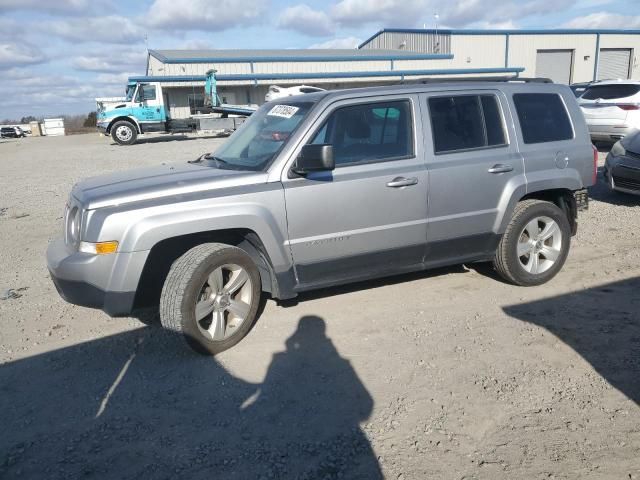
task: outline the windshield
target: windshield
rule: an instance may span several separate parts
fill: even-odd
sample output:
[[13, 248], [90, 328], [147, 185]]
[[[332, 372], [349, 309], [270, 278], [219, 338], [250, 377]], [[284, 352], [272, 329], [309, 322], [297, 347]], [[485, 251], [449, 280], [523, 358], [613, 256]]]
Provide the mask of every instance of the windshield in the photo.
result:
[[130, 84], [127, 86], [126, 95], [126, 101], [128, 102], [132, 101], [134, 93], [135, 93], [136, 85], [137, 84]]
[[281, 149], [313, 106], [313, 102], [288, 102], [277, 104], [266, 104], [253, 113], [241, 128], [234, 134], [217, 150], [211, 155], [202, 158], [214, 160], [219, 168], [224, 168], [261, 171], [266, 170]]

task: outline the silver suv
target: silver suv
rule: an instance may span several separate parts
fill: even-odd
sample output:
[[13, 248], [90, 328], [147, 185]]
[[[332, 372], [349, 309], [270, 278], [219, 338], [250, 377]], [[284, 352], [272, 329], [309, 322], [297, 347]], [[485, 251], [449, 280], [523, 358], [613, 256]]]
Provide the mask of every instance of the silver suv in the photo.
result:
[[48, 268], [61, 296], [71, 303], [100, 308], [112, 316], [130, 315], [138, 307], [159, 305], [161, 325], [182, 334], [195, 351], [213, 355], [236, 344], [248, 333], [257, 318], [265, 293], [276, 299], [289, 299], [306, 290], [458, 263], [491, 261], [504, 280], [522, 286], [538, 285], [551, 279], [563, 266], [577, 225], [577, 211], [587, 208], [586, 188], [595, 182], [597, 154], [590, 143], [588, 128], [569, 87], [539, 82], [462, 82], [421, 85], [390, 86], [314, 93], [267, 102], [215, 152], [187, 162], [117, 173], [85, 180], [73, 187], [64, 216], [64, 237], [50, 244], [47, 254]]

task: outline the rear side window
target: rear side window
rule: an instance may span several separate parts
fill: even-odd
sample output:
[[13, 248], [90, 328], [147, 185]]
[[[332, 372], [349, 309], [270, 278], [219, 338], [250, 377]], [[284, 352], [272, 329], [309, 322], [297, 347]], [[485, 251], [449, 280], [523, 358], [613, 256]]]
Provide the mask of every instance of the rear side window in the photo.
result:
[[459, 95], [457, 96], [435, 97], [429, 98], [428, 102], [434, 140], [434, 149], [436, 153], [443, 153], [455, 151], [501, 146], [506, 144], [506, 140], [501, 113], [497, 98], [493, 95]]
[[410, 101], [394, 101], [390, 102], [354, 105], [340, 108], [333, 112], [314, 137], [310, 143], [317, 144], [333, 144], [335, 162], [337, 166], [389, 159], [398, 159], [413, 156], [413, 132]]
[[556, 94], [528, 93], [526, 94], [514, 94], [513, 98], [520, 124], [523, 138], [525, 144], [533, 144], [573, 139], [573, 134], [572, 126], [568, 114], [560, 96]]
[[618, 85], [596, 85], [588, 87], [581, 97], [582, 99], [593, 100], [601, 99], [606, 100], [630, 97], [640, 92], [640, 85], [624, 84]]

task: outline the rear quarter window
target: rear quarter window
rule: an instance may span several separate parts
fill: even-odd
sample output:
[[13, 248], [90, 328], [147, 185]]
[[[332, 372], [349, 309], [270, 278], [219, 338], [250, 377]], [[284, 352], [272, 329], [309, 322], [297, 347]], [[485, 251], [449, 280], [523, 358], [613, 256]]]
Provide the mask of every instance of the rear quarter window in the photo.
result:
[[573, 130], [570, 119], [565, 106], [559, 94], [535, 93], [524, 93], [522, 94], [514, 94], [513, 98], [520, 124], [523, 138], [525, 144], [532, 144], [568, 140], [573, 138]]

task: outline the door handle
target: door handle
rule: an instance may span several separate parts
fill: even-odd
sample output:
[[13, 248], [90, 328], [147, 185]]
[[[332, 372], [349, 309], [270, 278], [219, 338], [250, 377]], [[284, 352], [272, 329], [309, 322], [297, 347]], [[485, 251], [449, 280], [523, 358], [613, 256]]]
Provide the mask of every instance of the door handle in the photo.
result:
[[404, 177], [396, 177], [391, 181], [386, 184], [386, 187], [397, 188], [414, 185], [418, 184], [418, 179], [415, 177], [406, 178]]
[[497, 164], [487, 170], [490, 173], [496, 174], [510, 172], [514, 170], [513, 166], [505, 164]]

